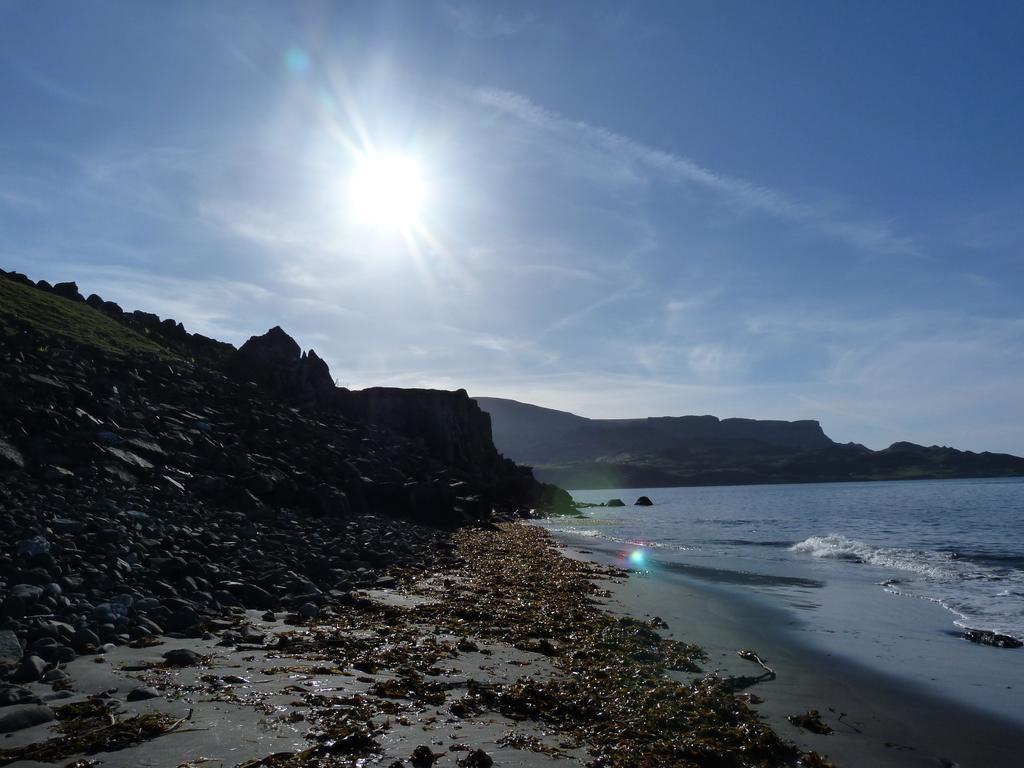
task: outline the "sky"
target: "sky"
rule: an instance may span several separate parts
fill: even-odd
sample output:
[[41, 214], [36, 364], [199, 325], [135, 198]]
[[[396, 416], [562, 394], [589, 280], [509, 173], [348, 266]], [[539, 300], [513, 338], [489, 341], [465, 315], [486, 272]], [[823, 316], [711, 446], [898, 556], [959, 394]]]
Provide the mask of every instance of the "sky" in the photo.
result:
[[[1018, 2], [599, 2], [209, 2], [0, 0], [0, 266], [52, 281], [76, 280], [83, 292], [182, 321], [188, 329], [238, 344], [276, 324], [326, 359], [340, 385], [460, 388], [603, 418], [690, 414], [820, 420], [829, 437], [880, 448], [898, 440], [1024, 454], [1024, 5]], [[371, 216], [354, 181], [374, 158], [398, 158], [416, 170], [403, 186], [385, 185]], [[417, 191], [409, 211], [400, 205], [412, 183]]]

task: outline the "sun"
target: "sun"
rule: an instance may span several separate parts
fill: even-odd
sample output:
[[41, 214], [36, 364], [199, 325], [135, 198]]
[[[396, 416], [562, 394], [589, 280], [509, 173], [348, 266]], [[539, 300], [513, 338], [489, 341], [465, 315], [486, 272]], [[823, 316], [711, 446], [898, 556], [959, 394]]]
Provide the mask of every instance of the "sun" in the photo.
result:
[[355, 165], [350, 181], [349, 188], [352, 210], [359, 221], [380, 229], [408, 230], [420, 224], [426, 192], [420, 165], [414, 157], [396, 153], [373, 153], [361, 157]]

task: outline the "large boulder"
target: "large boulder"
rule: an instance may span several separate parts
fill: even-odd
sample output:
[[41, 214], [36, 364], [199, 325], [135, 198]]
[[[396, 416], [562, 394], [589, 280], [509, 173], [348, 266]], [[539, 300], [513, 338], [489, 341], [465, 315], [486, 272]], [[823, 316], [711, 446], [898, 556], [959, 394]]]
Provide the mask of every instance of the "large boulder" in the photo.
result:
[[8, 733], [55, 720], [55, 714], [49, 707], [37, 704], [20, 704], [7, 707], [0, 711], [0, 733]]
[[15, 664], [22, 658], [23, 652], [22, 646], [17, 636], [13, 630], [8, 629], [0, 630], [0, 665], [7, 664]]
[[52, 286], [52, 292], [57, 295], [75, 301], [84, 301], [84, 299], [79, 291], [77, 284], [74, 282], [59, 282]]

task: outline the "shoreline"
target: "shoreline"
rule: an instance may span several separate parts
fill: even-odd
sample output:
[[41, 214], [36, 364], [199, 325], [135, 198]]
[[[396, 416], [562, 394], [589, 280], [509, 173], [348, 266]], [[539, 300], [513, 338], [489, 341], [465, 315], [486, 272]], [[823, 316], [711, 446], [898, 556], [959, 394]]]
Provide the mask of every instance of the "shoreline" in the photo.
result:
[[[657, 615], [668, 623], [667, 635], [700, 645], [713, 659], [713, 670], [727, 676], [753, 675], [758, 669], [737, 655], [739, 649], [754, 649], [778, 675], [747, 690], [764, 700], [753, 707], [777, 733], [806, 749], [814, 749], [840, 765], [915, 766], [1016, 766], [1022, 725], [959, 702], [951, 702], [909, 681], [892, 677], [827, 651], [797, 637], [792, 628], [793, 619], [782, 610], [679, 575], [632, 573], [630, 578], [613, 587], [607, 610], [643, 617]], [[593, 540], [560, 532], [552, 534], [566, 557], [603, 563], [615, 563], [616, 557]], [[830, 735], [817, 735], [791, 725], [786, 716], [816, 708], [833, 731]]]
[[[448, 565], [395, 569], [387, 585], [364, 589], [328, 603], [310, 620], [249, 610], [195, 638], [163, 636], [147, 647], [122, 646], [68, 663], [60, 690], [36, 682], [27, 687], [56, 710], [62, 722], [38, 724], [0, 739], [0, 763], [36, 768], [94, 758], [111, 768], [142, 766], [281, 768], [372, 765], [393, 768], [415, 765], [412, 755], [428, 749], [439, 768], [486, 768], [492, 764], [542, 768], [556, 757], [563, 766], [723, 765], [884, 766], [1009, 766], [1015, 764], [1019, 728], [907, 689], [844, 660], [825, 656], [789, 639], [778, 626], [780, 612], [703, 589], [622, 571], [586, 545], [572, 547], [539, 526], [520, 522], [455, 531], [455, 557]], [[98, 745], [70, 740], [106, 730], [108, 722], [129, 731], [149, 717], [156, 725], [148, 737]], [[786, 718], [816, 709], [834, 732], [822, 736], [794, 726]], [[776, 673], [764, 680], [763, 669], [736, 652], [750, 649]], [[148, 688], [145, 699], [128, 696], [137, 688]], [[171, 664], [168, 650], [186, 658]]]
[[[248, 611], [204, 638], [162, 637], [144, 649], [123, 646], [67, 664], [62, 698], [50, 701], [60, 720], [17, 731], [0, 743], [0, 763], [37, 767], [99, 757], [105, 766], [194, 766], [258, 768], [377, 765], [389, 768], [419, 764], [429, 750], [432, 765], [486, 768], [492, 765], [544, 766], [557, 756], [562, 764], [616, 767], [713, 764], [738, 768], [754, 763], [826, 767], [829, 763], [775, 735], [722, 678], [697, 673], [708, 664], [701, 648], [666, 637], [654, 622], [616, 614], [601, 605], [627, 579], [621, 570], [562, 556], [548, 532], [522, 522], [455, 532], [456, 558], [449, 567], [406, 570], [390, 586], [362, 591], [324, 606], [318, 617], [305, 621]], [[149, 690], [142, 701], [127, 695], [142, 686]], [[42, 695], [46, 686], [36, 682], [31, 691]]]

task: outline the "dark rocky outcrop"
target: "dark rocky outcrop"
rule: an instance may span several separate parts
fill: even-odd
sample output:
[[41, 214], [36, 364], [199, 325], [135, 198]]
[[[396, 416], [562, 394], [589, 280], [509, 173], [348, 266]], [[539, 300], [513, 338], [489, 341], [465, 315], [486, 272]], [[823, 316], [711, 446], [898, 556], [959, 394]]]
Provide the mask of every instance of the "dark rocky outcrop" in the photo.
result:
[[303, 353], [297, 342], [279, 327], [275, 326], [262, 336], [253, 336], [238, 350], [231, 355], [227, 362], [227, 369], [235, 376], [245, 381], [253, 381], [273, 397], [308, 404], [328, 406], [334, 403], [336, 390], [328, 366], [313, 350]]
[[642, 495], [634, 502], [634, 506], [653, 506], [653, 503], [649, 497]]

